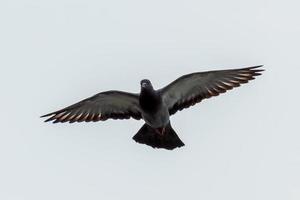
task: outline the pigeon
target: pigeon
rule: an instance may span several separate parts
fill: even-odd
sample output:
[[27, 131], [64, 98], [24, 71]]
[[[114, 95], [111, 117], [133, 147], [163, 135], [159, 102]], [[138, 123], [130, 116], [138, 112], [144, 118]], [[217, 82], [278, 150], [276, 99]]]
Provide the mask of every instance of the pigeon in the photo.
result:
[[53, 123], [64, 122], [74, 123], [75, 122], [91, 122], [104, 121], [108, 119], [127, 119], [132, 118], [138, 120], [142, 119], [146, 122], [133, 137], [136, 142], [150, 146], [154, 148], [161, 148], [171, 150], [185, 145], [181, 140], [173, 129], [170, 122], [170, 116], [177, 112], [194, 105], [205, 99], [218, 95], [246, 83], [262, 73], [262, 65], [250, 67], [235, 69], [200, 72], [191, 73], [180, 77], [166, 86], [158, 90], [154, 89], [149, 79], [140, 80], [140, 92], [139, 94], [113, 90], [102, 92], [69, 106], [54, 112], [41, 116], [42, 117], [48, 117], [45, 122], [53, 121]]

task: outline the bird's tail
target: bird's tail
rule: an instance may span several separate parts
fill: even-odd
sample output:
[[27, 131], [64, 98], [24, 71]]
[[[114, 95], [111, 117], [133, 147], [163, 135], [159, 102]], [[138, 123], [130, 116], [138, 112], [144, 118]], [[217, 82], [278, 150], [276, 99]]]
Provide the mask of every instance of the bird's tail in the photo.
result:
[[139, 143], [148, 145], [154, 148], [162, 148], [170, 150], [173, 150], [174, 148], [184, 146], [184, 144], [180, 139], [169, 123], [165, 129], [164, 133], [162, 134], [161, 134], [155, 129], [146, 124], [144, 124], [140, 130], [138, 132], [133, 138], [135, 141]]

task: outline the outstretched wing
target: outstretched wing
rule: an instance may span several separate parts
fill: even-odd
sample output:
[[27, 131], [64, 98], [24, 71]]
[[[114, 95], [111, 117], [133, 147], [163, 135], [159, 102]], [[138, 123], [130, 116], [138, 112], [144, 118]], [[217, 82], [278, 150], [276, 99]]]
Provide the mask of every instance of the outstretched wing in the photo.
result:
[[218, 95], [241, 85], [248, 82], [249, 80], [253, 80], [255, 76], [261, 75], [260, 71], [265, 71], [259, 67], [263, 66], [256, 66], [252, 67], [237, 69], [225, 70], [202, 72], [194, 73], [185, 75], [177, 79], [165, 87], [160, 90], [164, 101], [169, 109], [169, 113], [173, 114], [182, 109], [187, 108], [203, 100], [203, 99]]
[[128, 119], [131, 117], [135, 119], [141, 119], [141, 115], [140, 110], [138, 96], [137, 94], [128, 93], [119, 91], [107, 91], [95, 95], [70, 106], [54, 112], [41, 116], [42, 117], [50, 117], [44, 122], [53, 121], [53, 123], [62, 122], [71, 122], [69, 123], [78, 122], [88, 122], [92, 121], [95, 122], [101, 120], [103, 121], [109, 118], [116, 119]]

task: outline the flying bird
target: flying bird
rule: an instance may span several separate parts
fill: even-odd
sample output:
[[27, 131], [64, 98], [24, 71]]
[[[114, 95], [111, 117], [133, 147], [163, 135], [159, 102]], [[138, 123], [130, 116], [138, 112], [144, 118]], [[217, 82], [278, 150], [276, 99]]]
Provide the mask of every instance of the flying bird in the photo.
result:
[[163, 88], [156, 90], [153, 87], [149, 79], [144, 79], [140, 81], [140, 93], [138, 94], [114, 90], [102, 92], [60, 110], [41, 116], [42, 117], [49, 117], [44, 122], [53, 121], [53, 123], [64, 122], [74, 123], [75, 122], [91, 122], [104, 121], [108, 119], [127, 119], [132, 118], [138, 120], [142, 119], [146, 122], [133, 137], [136, 142], [148, 145], [154, 148], [162, 148], [172, 150], [177, 147], [182, 147], [184, 144], [173, 129], [170, 122], [170, 116], [177, 112], [194, 105], [205, 99], [218, 95], [241, 85], [253, 79], [264, 71], [261, 65], [245, 68], [213, 71], [199, 72], [188, 74], [180, 77]]

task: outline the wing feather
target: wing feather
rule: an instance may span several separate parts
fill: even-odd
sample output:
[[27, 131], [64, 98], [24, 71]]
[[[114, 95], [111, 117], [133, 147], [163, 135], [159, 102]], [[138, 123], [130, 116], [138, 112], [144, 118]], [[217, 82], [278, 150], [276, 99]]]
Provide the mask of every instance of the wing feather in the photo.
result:
[[109, 119], [128, 119], [131, 117], [137, 120], [142, 118], [140, 111], [138, 97], [140, 97], [136, 94], [118, 91], [106, 91], [98, 94], [67, 107], [57, 111], [41, 116], [42, 117], [49, 117], [44, 122], [53, 121], [54, 124], [60, 122], [62, 123], [67, 122], [71, 123], [78, 122], [92, 122], [103, 121]]
[[185, 75], [177, 79], [165, 87], [160, 90], [164, 101], [167, 105], [169, 109], [169, 113], [173, 114], [182, 109], [187, 108], [197, 103], [202, 101], [203, 99], [218, 95], [241, 85], [247, 83], [251, 80], [255, 80], [255, 76], [259, 76], [264, 69], [261, 69], [262, 65], [258, 66], [237, 69], [199, 72]]

